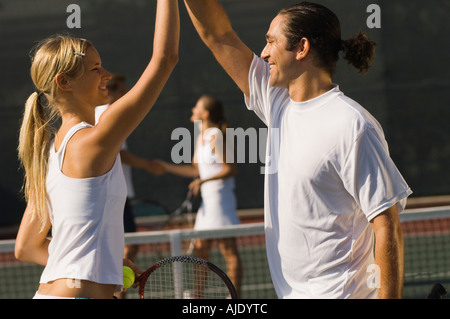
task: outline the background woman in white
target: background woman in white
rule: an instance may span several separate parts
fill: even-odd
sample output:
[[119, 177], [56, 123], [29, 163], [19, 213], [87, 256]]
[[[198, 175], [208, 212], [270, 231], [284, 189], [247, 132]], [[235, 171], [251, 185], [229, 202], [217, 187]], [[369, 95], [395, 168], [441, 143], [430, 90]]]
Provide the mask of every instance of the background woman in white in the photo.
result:
[[[204, 94], [197, 102], [192, 111], [191, 122], [201, 121], [201, 133], [198, 137], [194, 154], [192, 164], [172, 164], [158, 160], [154, 161], [162, 167], [162, 171], [185, 177], [196, 178], [189, 186], [195, 197], [201, 190], [202, 202], [197, 214], [194, 229], [213, 229], [240, 223], [237, 213], [236, 197], [234, 192], [235, 184], [234, 176], [238, 173], [235, 163], [226, 163], [225, 133], [227, 125], [222, 104], [218, 99]], [[234, 238], [218, 239], [218, 244], [226, 260], [228, 275], [235, 286], [239, 295], [242, 273], [241, 263]], [[196, 240], [195, 253], [198, 257], [208, 260], [212, 240], [203, 240]]]

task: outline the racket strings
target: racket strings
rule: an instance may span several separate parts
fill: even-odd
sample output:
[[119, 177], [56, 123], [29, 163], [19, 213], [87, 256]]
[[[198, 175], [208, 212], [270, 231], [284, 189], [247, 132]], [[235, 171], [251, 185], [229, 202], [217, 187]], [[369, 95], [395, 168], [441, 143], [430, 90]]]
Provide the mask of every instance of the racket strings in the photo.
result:
[[145, 299], [224, 299], [229, 297], [229, 291], [223, 280], [206, 265], [197, 263], [180, 261], [175, 260], [171, 262], [163, 264], [148, 277], [144, 292]]

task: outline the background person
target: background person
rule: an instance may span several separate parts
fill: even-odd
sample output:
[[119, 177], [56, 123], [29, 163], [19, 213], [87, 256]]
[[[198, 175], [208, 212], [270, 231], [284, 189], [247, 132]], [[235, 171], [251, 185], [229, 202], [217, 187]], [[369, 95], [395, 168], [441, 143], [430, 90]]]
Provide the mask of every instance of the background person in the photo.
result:
[[[221, 102], [212, 96], [205, 95], [200, 97], [192, 111], [191, 122], [200, 123], [201, 131], [196, 142], [192, 164], [173, 164], [157, 160], [155, 164], [159, 165], [166, 172], [185, 177], [196, 178], [189, 186], [195, 196], [199, 194], [201, 189], [202, 202], [197, 213], [195, 222], [194, 229], [218, 229], [224, 226], [240, 224], [237, 214], [236, 196], [234, 192], [235, 184], [234, 177], [237, 173], [236, 163], [226, 163], [226, 150], [224, 138], [227, 125]], [[234, 238], [224, 238], [217, 240], [220, 249], [226, 261], [228, 275], [234, 284], [239, 296], [242, 276], [241, 261]], [[195, 255], [208, 261], [211, 245], [213, 240], [197, 239], [195, 245]]]
[[[132, 178], [132, 168], [142, 169], [151, 174], [156, 174], [154, 167], [155, 167], [150, 160], [136, 155], [128, 149], [127, 141], [125, 141], [121, 147], [120, 154], [123, 171], [127, 186], [127, 197], [124, 209], [124, 229], [125, 233], [133, 232], [137, 231], [133, 209], [130, 200], [135, 198], [135, 191]], [[97, 123], [102, 113], [112, 104], [126, 94], [127, 91], [126, 78], [123, 74], [116, 73], [112, 73], [111, 78], [108, 82], [107, 86], [109, 99], [109, 103], [95, 108], [96, 123]], [[138, 245], [125, 245], [124, 258], [134, 261], [139, 247]]]
[[[123, 221], [125, 233], [137, 232], [137, 226], [135, 221], [135, 217], [131, 201], [135, 196], [135, 192], [132, 177], [132, 167], [145, 170], [149, 173], [155, 174], [154, 167], [150, 161], [129, 151], [126, 140], [122, 145], [120, 152], [122, 167], [127, 187], [127, 196], [124, 207]], [[109, 103], [95, 108], [95, 122], [98, 123], [101, 114], [112, 104], [122, 97], [127, 92], [126, 77], [122, 74], [116, 73], [112, 73], [111, 78], [108, 82], [107, 87], [108, 91]], [[131, 245], [125, 245], [124, 254], [124, 258], [134, 262], [139, 249], [139, 245]], [[120, 298], [125, 298], [125, 291], [115, 295]]]

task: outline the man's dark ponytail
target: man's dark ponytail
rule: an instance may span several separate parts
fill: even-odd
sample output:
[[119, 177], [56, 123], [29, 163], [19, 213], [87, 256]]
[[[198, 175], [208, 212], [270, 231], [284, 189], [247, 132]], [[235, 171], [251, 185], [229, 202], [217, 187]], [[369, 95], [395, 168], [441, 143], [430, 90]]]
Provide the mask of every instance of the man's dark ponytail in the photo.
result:
[[346, 40], [342, 41], [342, 49], [344, 53], [344, 57], [348, 62], [350, 64], [357, 68], [359, 72], [364, 74], [367, 73], [370, 68], [375, 55], [375, 51], [376, 43], [369, 39], [367, 35], [363, 31], [359, 30], [359, 32], [354, 36]]

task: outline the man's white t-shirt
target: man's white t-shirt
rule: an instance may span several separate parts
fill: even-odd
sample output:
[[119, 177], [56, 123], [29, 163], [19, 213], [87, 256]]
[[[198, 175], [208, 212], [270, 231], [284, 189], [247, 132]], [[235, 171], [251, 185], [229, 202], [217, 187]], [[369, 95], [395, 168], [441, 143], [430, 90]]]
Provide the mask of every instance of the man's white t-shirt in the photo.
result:
[[265, 221], [266, 243], [269, 265], [277, 295], [282, 298], [377, 298], [376, 270], [373, 252], [374, 237], [369, 221], [388, 208], [397, 204], [400, 212], [404, 209], [407, 197], [412, 193], [390, 157], [387, 143], [380, 125], [363, 107], [343, 94], [337, 86], [325, 94], [305, 102], [295, 102], [290, 99], [288, 90], [269, 86], [270, 70], [267, 63], [255, 55], [249, 74], [250, 96], [246, 98], [247, 107], [255, 112], [268, 127], [265, 186]]

